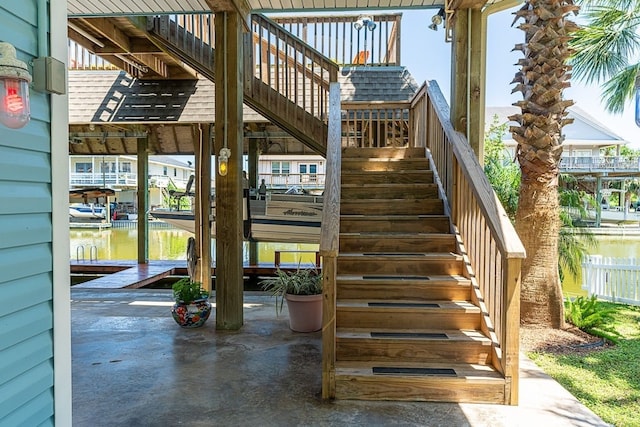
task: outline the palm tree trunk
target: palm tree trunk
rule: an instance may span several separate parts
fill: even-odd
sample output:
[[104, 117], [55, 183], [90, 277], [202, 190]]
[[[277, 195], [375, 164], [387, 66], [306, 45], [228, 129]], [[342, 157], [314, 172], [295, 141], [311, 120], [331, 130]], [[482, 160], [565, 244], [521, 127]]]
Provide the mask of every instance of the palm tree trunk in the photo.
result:
[[515, 103], [521, 110], [521, 114], [514, 114], [509, 118], [519, 124], [510, 128], [514, 139], [518, 142], [517, 155], [522, 174], [518, 206], [516, 213], [516, 229], [525, 247], [527, 257], [522, 266], [521, 321], [556, 328], [563, 327], [563, 301], [558, 269], [558, 245], [560, 221], [559, 214], [558, 187], [559, 164], [562, 151], [562, 127], [573, 120], [567, 118], [566, 109], [574, 102], [563, 99], [563, 89], [569, 86], [569, 68], [566, 63], [570, 53], [568, 46], [569, 34], [577, 29], [576, 25], [565, 18], [568, 13], [578, 9], [571, 0], [527, 0], [521, 9], [514, 14], [525, 21], [518, 26], [525, 32], [525, 42], [515, 46], [524, 53], [524, 58], [519, 61], [521, 69], [516, 75], [513, 82], [518, 84], [513, 90], [523, 93], [523, 100]]
[[535, 182], [522, 182], [518, 207], [516, 214], [516, 229], [527, 251], [527, 257], [522, 264], [521, 315], [521, 322], [547, 326], [554, 328], [560, 328], [564, 325], [563, 302], [562, 290], [558, 270], [558, 239], [560, 224], [558, 213], [558, 197], [557, 184]]

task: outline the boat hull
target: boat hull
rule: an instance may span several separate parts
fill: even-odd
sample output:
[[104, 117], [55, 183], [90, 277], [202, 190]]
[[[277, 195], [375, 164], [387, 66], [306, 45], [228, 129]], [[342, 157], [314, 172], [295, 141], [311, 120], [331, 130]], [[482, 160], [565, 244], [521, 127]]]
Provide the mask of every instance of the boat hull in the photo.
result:
[[[246, 240], [262, 242], [305, 243], [319, 243], [320, 237], [322, 205], [321, 198], [315, 198], [307, 202], [302, 199], [261, 201], [251, 200], [248, 218], [249, 226], [245, 224]], [[150, 215], [157, 219], [170, 224], [177, 228], [195, 233], [195, 222], [193, 212], [189, 211], [152, 211]], [[211, 233], [213, 239], [216, 235], [215, 220], [211, 221]]]

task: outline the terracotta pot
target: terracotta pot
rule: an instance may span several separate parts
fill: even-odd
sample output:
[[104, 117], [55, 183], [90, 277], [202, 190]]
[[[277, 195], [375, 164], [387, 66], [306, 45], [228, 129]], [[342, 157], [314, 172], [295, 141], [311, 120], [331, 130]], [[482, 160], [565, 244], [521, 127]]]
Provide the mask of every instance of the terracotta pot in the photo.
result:
[[211, 313], [211, 305], [208, 300], [202, 299], [204, 300], [197, 300], [190, 304], [180, 303], [175, 303], [171, 310], [172, 315], [174, 319], [181, 327], [188, 328], [194, 328], [202, 326], [209, 317]]
[[286, 294], [285, 298], [287, 302], [290, 322], [290, 327], [293, 331], [300, 332], [311, 332], [320, 330], [322, 327], [322, 304], [323, 298], [322, 294], [316, 295], [300, 295]]

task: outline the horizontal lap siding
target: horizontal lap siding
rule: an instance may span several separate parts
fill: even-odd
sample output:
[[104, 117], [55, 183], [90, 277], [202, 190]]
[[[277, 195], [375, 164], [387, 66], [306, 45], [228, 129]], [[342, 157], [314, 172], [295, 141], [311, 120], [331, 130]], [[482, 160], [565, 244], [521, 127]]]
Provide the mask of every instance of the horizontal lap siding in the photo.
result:
[[[54, 400], [53, 343], [52, 279], [51, 162], [50, 114], [49, 97], [32, 90], [30, 94], [32, 115], [31, 122], [23, 129], [13, 130], [0, 125], [0, 299], [3, 303], [0, 307], [0, 426], [34, 425], [53, 425]], [[3, 2], [0, 6], [0, 40], [15, 45], [20, 60], [29, 63], [38, 53], [36, 0]]]

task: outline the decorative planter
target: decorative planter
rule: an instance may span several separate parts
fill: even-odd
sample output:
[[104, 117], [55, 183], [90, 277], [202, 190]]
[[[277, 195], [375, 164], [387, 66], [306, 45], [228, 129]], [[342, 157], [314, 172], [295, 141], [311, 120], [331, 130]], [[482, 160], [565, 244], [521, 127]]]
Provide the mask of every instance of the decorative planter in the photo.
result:
[[323, 294], [313, 295], [301, 295], [285, 294], [288, 309], [290, 322], [290, 327], [293, 331], [300, 332], [311, 332], [320, 330], [322, 327], [322, 306]]
[[175, 303], [171, 310], [172, 315], [175, 321], [183, 328], [196, 328], [202, 326], [209, 317], [211, 313], [211, 305], [208, 300], [203, 299], [201, 300], [197, 300], [190, 304], [180, 303]]

